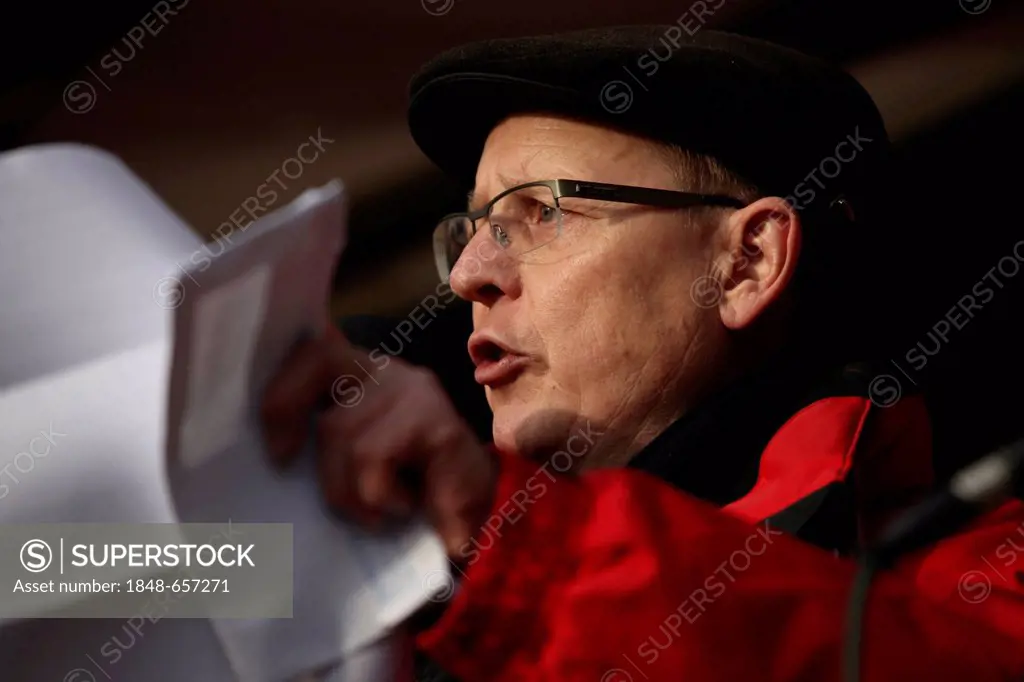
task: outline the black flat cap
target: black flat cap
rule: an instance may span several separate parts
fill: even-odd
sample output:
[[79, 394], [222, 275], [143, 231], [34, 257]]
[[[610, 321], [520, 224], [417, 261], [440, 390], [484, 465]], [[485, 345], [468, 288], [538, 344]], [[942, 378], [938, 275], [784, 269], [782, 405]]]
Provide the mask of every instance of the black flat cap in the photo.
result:
[[869, 193], [890, 151], [881, 116], [869, 95], [852, 76], [832, 65], [784, 47], [737, 35], [702, 28], [690, 35], [691, 25], [611, 27], [556, 35], [482, 41], [445, 52], [426, 64], [410, 83], [409, 124], [413, 138], [427, 156], [454, 178], [471, 185], [485, 140], [495, 125], [512, 113], [549, 112], [583, 118], [714, 157], [767, 194], [793, 197], [803, 211], [829, 205], [841, 193], [856, 207]]

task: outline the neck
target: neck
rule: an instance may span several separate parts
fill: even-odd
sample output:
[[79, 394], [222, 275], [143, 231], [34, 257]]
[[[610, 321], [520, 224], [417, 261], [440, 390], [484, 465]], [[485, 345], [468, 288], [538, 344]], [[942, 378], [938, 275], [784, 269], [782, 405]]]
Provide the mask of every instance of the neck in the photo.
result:
[[749, 370], [718, 388], [701, 403], [667, 426], [626, 464], [654, 475], [697, 497], [723, 506], [743, 495], [756, 479], [761, 453], [772, 436], [795, 411], [821, 372], [821, 368], [805, 363], [801, 354], [788, 351], [772, 356], [758, 368]]
[[618, 424], [613, 421], [607, 430], [608, 434], [619, 434], [602, 440], [603, 447], [586, 461], [586, 467], [624, 467], [640, 452], [650, 445], [671, 425], [700, 407], [707, 401], [752, 373], [765, 358], [727, 338], [703, 344], [707, 348], [718, 348], [721, 352], [697, 362], [684, 362], [690, 370], [663, 387], [661, 391], [651, 395], [646, 402], [634, 407], [631, 413], [621, 415]]

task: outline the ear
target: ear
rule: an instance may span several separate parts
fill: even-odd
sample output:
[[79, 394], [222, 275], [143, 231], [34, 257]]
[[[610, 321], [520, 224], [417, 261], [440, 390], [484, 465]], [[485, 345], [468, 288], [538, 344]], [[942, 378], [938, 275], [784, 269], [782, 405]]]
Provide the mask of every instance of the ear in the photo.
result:
[[718, 305], [723, 325], [732, 330], [747, 328], [773, 303], [780, 298], [793, 278], [800, 251], [801, 239], [801, 227], [798, 214], [785, 200], [778, 197], [769, 197], [760, 199], [733, 213], [724, 227], [724, 232], [714, 263], [719, 277], [721, 297]]

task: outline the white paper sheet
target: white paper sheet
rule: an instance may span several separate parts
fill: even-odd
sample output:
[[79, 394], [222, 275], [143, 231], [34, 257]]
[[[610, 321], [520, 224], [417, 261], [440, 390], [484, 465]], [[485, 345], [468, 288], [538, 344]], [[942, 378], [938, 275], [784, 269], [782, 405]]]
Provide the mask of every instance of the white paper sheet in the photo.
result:
[[[372, 642], [429, 600], [431, 585], [425, 578], [448, 568], [441, 542], [423, 523], [386, 537], [368, 535], [338, 521], [323, 505], [310, 446], [295, 470], [282, 474], [269, 467], [259, 433], [257, 410], [263, 387], [297, 341], [322, 327], [335, 263], [343, 246], [344, 196], [339, 182], [306, 192], [291, 205], [265, 217], [224, 245], [225, 252], [203, 268], [184, 267], [175, 324], [176, 338], [169, 420], [169, 479], [177, 513], [183, 521], [286, 522], [294, 523], [294, 618], [290, 620], [223, 620], [215, 624], [243, 680], [274, 682], [340, 659]], [[236, 422], [237, 441], [224, 444], [221, 430]], [[211, 421], [215, 429], [196, 429], [200, 421]]]
[[[2, 476], [9, 489], [0, 502], [0, 523], [174, 521], [164, 468], [166, 408], [171, 349], [171, 316], [154, 302], [154, 287], [176, 262], [201, 246], [202, 241], [116, 158], [100, 150], [70, 143], [23, 148], [0, 155], [0, 469], [18, 476], [17, 484]], [[232, 669], [211, 623], [201, 620], [160, 620], [134, 632], [124, 619], [70, 620], [0, 621], [0, 677], [5, 680], [52, 680], [70, 682], [179, 682], [183, 679], [234, 680]], [[36, 436], [53, 428], [53, 444], [45, 456], [17, 460]], [[37, 441], [36, 453], [44, 451], [43, 441]]]
[[[26, 148], [0, 155], [0, 473], [0, 523], [226, 521], [285, 521], [295, 523], [296, 577], [295, 619], [276, 621], [161, 620], [134, 634], [121, 619], [0, 621], [0, 670], [4, 679], [135, 682], [277, 680], [351, 654], [343, 670], [380, 670], [366, 679], [388, 679], [390, 640], [360, 649], [423, 602], [423, 576], [446, 566], [436, 538], [422, 525], [394, 538], [368, 538], [322, 513], [311, 468], [300, 467], [281, 479], [269, 470], [251, 409], [251, 397], [273, 372], [272, 362], [311, 324], [311, 310], [326, 310], [326, 271], [321, 261], [334, 257], [314, 235], [339, 230], [344, 213], [339, 187], [327, 188], [261, 220], [193, 280], [187, 279], [202, 245], [189, 228], [114, 156], [86, 146], [65, 144]], [[190, 444], [191, 459], [168, 458], [168, 440], [180, 439], [182, 404], [175, 413], [168, 391], [173, 359], [187, 344], [181, 337], [172, 349], [172, 311], [168, 307], [169, 277], [208, 284], [203, 297], [216, 291], [222, 274], [259, 279], [260, 264], [271, 269], [260, 288], [267, 309], [245, 308], [249, 326], [261, 329], [252, 351], [227, 343], [253, 362], [229, 364], [236, 382], [218, 393], [216, 382], [205, 388], [222, 405], [221, 424], [242, 424], [241, 430], [217, 444], [215, 430], [204, 424], [190, 438], [206, 443], [206, 453]], [[254, 294], [241, 291], [226, 308], [245, 307]], [[198, 329], [200, 339], [222, 334], [215, 328]], [[216, 366], [216, 344], [211, 344], [206, 358]], [[35, 438], [36, 451], [46, 455], [23, 455]]]

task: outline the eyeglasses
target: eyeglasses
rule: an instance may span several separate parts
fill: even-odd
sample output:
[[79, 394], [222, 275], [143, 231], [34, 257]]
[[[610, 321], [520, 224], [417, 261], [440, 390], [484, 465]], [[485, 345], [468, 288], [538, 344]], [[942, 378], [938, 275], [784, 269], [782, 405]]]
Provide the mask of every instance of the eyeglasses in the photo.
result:
[[518, 260], [550, 243], [562, 233], [565, 213], [570, 212], [569, 208], [563, 208], [566, 199], [594, 200], [678, 209], [702, 206], [741, 208], [746, 204], [734, 197], [562, 179], [531, 182], [510, 188], [497, 195], [486, 206], [474, 211], [449, 214], [440, 220], [433, 233], [433, 246], [436, 264], [441, 281], [447, 282], [453, 268], [477, 230], [477, 222], [484, 218], [494, 240], [500, 249]]

